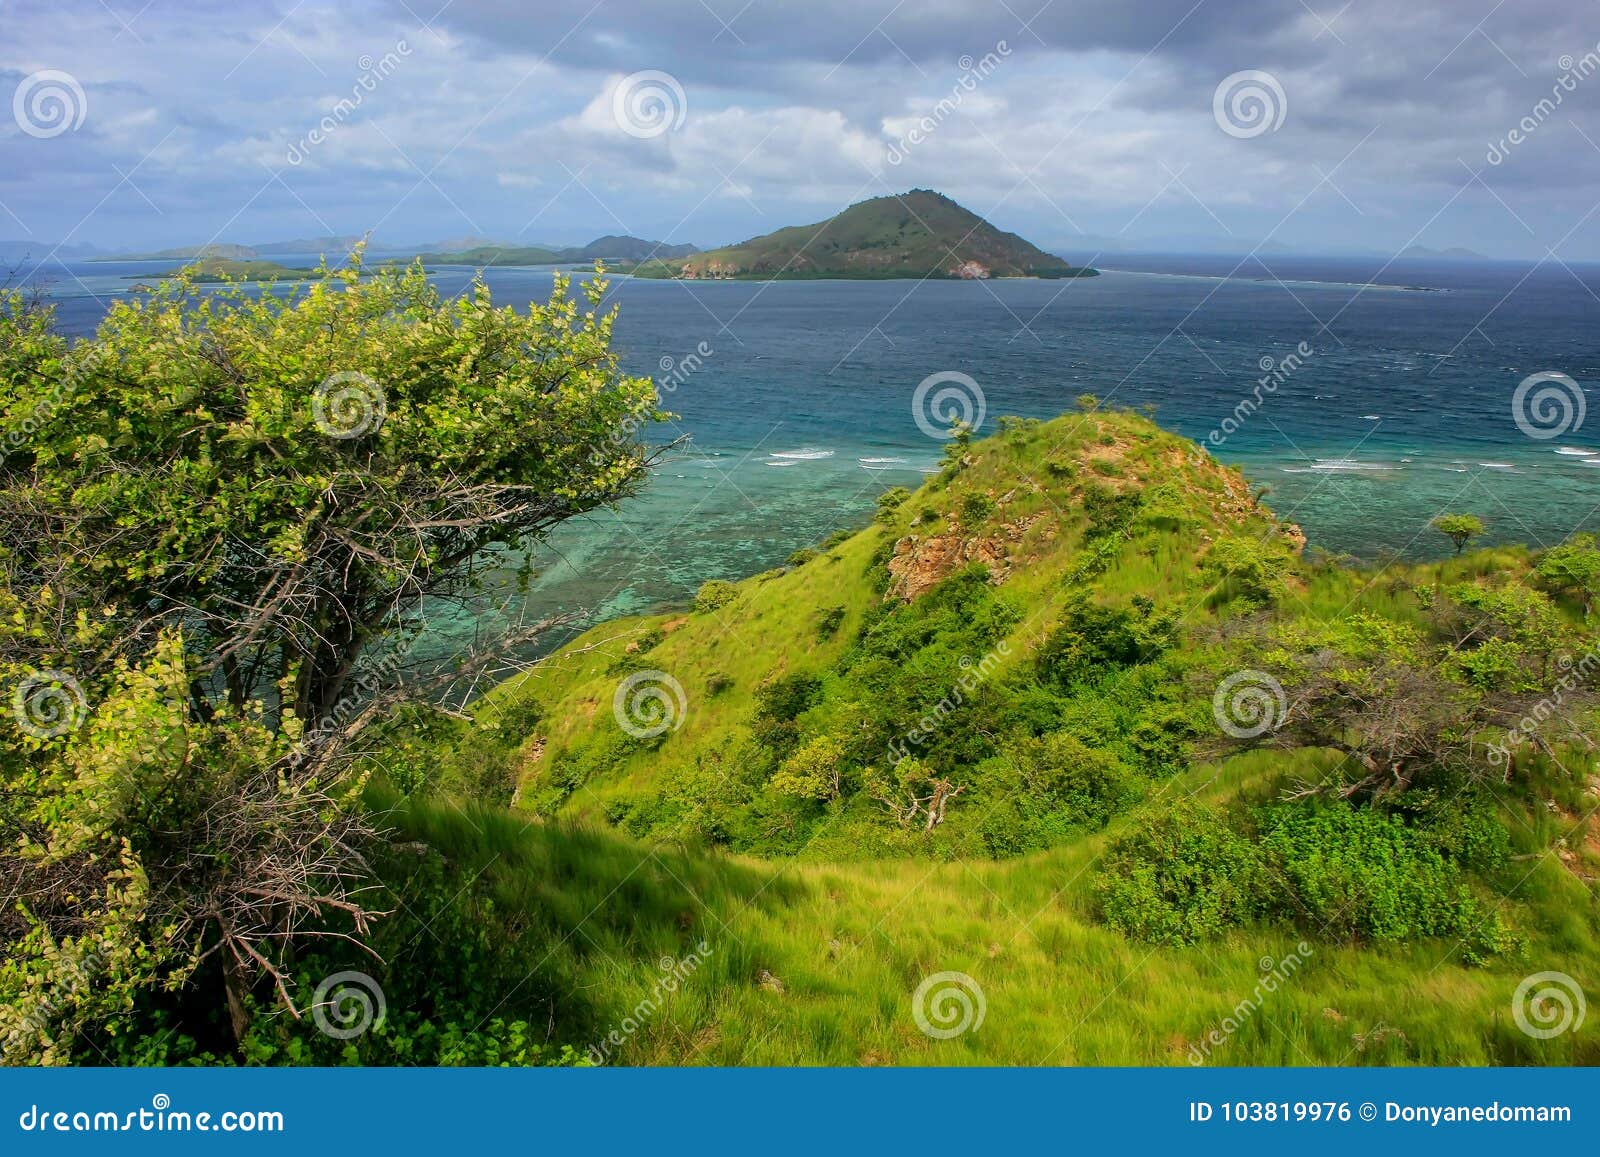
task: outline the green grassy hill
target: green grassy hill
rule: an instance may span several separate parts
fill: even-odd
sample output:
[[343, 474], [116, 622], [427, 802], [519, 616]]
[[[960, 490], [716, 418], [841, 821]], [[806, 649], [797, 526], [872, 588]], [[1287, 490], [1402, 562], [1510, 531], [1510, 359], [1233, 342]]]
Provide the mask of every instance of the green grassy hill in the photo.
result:
[[1012, 233], [1003, 232], [947, 197], [930, 190], [912, 190], [904, 195], [877, 197], [853, 205], [826, 221], [781, 229], [734, 246], [711, 250], [683, 259], [655, 261], [638, 266], [633, 275], [647, 277], [789, 279], [822, 278], [910, 278], [1067, 277], [1093, 275], [1095, 271], [1072, 266]]
[[[1300, 532], [1276, 520], [1238, 474], [1136, 414], [1091, 409], [1046, 423], [1012, 422], [984, 442], [954, 442], [944, 470], [916, 492], [886, 494], [877, 521], [739, 584], [708, 583], [692, 609], [601, 624], [478, 705], [473, 722], [418, 716], [388, 736], [373, 758], [375, 796], [415, 852], [385, 870], [409, 903], [381, 932], [392, 1008], [418, 994], [459, 991], [469, 1020], [517, 1019], [612, 1064], [1375, 1064], [1600, 1063], [1600, 1025], [1539, 1039], [1519, 1029], [1512, 1001], [1524, 976], [1554, 970], [1591, 991], [1600, 979], [1600, 830], [1589, 736], [1554, 732], [1503, 767], [1488, 758], [1485, 705], [1526, 712], [1596, 636], [1549, 560], [1512, 548], [1366, 573], [1300, 557]], [[983, 993], [982, 1027], [940, 1040], [918, 1027], [914, 995], [927, 978], [955, 972]], [[1223, 683], [1241, 673], [1283, 681], [1281, 727], [1249, 743], [1224, 735]], [[1341, 715], [1327, 744], [1302, 737], [1312, 705]], [[1566, 697], [1594, 723], [1581, 679]], [[1389, 753], [1372, 774], [1360, 761], [1377, 743]], [[1401, 745], [1408, 729], [1426, 732], [1420, 754]]]
[[[306, 280], [315, 276], [315, 270], [287, 266], [267, 259], [237, 259], [207, 256], [192, 262], [186, 269], [192, 280], [202, 283], [217, 283], [242, 281], [271, 282], [283, 280]], [[128, 275], [127, 280], [151, 281], [150, 274]]]

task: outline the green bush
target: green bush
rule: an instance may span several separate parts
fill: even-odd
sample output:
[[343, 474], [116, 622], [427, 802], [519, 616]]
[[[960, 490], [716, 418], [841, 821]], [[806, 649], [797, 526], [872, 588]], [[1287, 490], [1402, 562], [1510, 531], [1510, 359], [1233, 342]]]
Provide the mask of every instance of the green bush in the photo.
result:
[[1193, 943], [1258, 918], [1266, 909], [1269, 890], [1265, 862], [1258, 848], [1235, 831], [1220, 811], [1183, 802], [1149, 820], [1111, 845], [1095, 888], [1104, 920], [1130, 937], [1158, 944]]
[[694, 599], [692, 608], [695, 613], [711, 613], [734, 601], [738, 596], [738, 589], [735, 584], [722, 580], [709, 580], [700, 587]]
[[1274, 873], [1287, 884], [1278, 907], [1283, 916], [1299, 919], [1331, 939], [1404, 941], [1422, 937], [1463, 935], [1471, 931], [1480, 914], [1455, 865], [1435, 841], [1427, 839], [1401, 815], [1343, 802], [1287, 805], [1266, 809], [1260, 816], [1265, 833], [1260, 843]]
[[996, 508], [994, 500], [985, 494], [975, 492], [965, 495], [962, 500], [961, 507], [963, 521], [969, 525], [985, 520], [993, 514]]
[[986, 811], [981, 827], [985, 848], [991, 856], [1009, 856], [1046, 848], [1074, 834], [1099, 830], [1113, 817], [1135, 804], [1142, 794], [1142, 780], [1110, 753], [1091, 748], [1071, 733], [1063, 732], [1020, 741], [994, 762], [1005, 768], [994, 787], [1003, 791], [1003, 802]]

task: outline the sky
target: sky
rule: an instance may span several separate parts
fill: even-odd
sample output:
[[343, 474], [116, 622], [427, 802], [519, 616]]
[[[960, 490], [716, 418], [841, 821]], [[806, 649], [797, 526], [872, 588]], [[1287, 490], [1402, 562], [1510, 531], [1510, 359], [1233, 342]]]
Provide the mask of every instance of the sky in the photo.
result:
[[121, 250], [369, 233], [382, 246], [474, 237], [525, 244], [576, 244], [610, 232], [710, 247], [827, 216], [866, 197], [931, 187], [1057, 253], [1125, 248], [1397, 253], [1406, 246], [1467, 247], [1495, 257], [1600, 261], [1600, 3], [1595, 0], [592, 0], [242, 0], [0, 0], [0, 166], [0, 240]]

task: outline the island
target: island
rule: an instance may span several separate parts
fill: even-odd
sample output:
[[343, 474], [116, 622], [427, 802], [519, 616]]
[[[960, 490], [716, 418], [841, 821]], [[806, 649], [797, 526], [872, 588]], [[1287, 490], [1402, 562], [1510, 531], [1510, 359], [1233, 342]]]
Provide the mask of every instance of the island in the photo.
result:
[[826, 221], [782, 229], [735, 245], [680, 258], [656, 259], [640, 263], [629, 271], [635, 276], [649, 278], [790, 280], [813, 279], [916, 279], [1067, 278], [1095, 276], [1098, 270], [1074, 266], [1013, 233], [1002, 231], [948, 197], [929, 189], [913, 189], [907, 193], [873, 198], [854, 204]]

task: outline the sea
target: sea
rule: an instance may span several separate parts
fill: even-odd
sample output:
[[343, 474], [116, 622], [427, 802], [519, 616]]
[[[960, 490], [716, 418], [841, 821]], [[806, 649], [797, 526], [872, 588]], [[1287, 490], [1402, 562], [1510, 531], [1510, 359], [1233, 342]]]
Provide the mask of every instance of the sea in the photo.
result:
[[[610, 279], [609, 300], [621, 309], [615, 335], [627, 371], [655, 379], [674, 418], [651, 436], [675, 443], [640, 496], [561, 526], [536, 556], [537, 579], [523, 591], [514, 584], [515, 559], [490, 577], [481, 616], [578, 613], [593, 621], [687, 602], [704, 581], [760, 573], [838, 529], [866, 524], [878, 494], [894, 486], [916, 487], [940, 460], [949, 418], [959, 416], [989, 433], [1003, 414], [1051, 418], [1089, 392], [1107, 404], [1155, 408], [1155, 419], [1244, 470], [1279, 516], [1302, 525], [1313, 547], [1365, 561], [1438, 557], [1451, 549], [1429, 521], [1443, 511], [1476, 513], [1487, 525], [1486, 541], [1548, 546], [1600, 522], [1600, 415], [1589, 406], [1600, 377], [1600, 266], [1539, 263], [1139, 254], [1099, 257], [1100, 277], [1073, 280], [697, 282]], [[35, 271], [68, 334], [90, 334], [111, 302], [175, 262], [48, 262]], [[549, 295], [553, 269], [492, 268], [484, 274], [497, 302], [520, 305]], [[475, 271], [445, 266], [431, 273], [442, 293], [463, 291]]]

